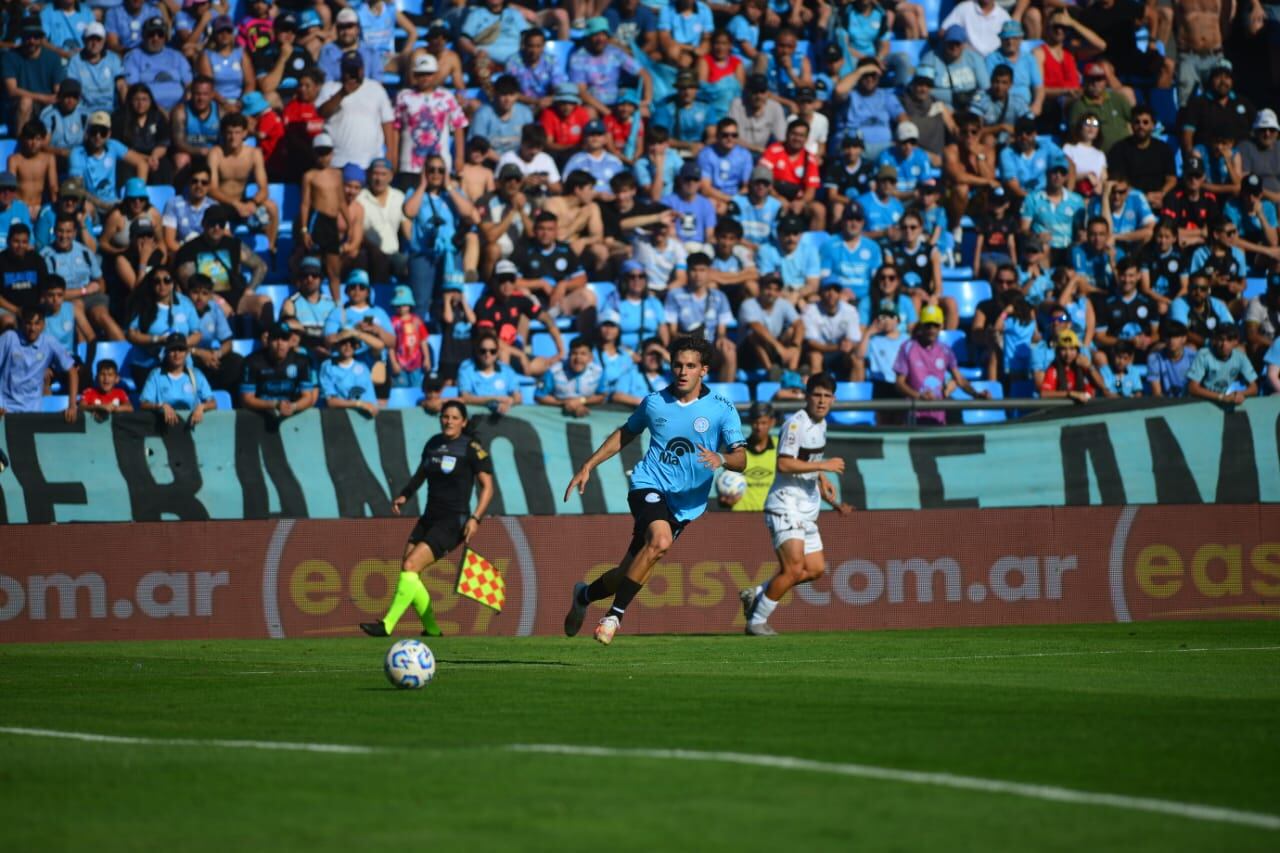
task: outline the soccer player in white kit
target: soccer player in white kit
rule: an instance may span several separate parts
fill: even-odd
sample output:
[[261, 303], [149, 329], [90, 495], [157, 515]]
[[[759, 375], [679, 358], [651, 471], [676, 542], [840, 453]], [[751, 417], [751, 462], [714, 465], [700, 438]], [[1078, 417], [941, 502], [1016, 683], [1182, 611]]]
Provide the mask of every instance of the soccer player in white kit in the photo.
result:
[[843, 516], [852, 512], [852, 507], [839, 501], [835, 488], [822, 472], [843, 474], [845, 466], [842, 458], [823, 459], [826, 442], [826, 418], [834, 401], [835, 383], [828, 373], [816, 373], [809, 378], [806, 388], [806, 406], [789, 417], [783, 424], [777, 452], [777, 475], [765, 502], [764, 515], [779, 560], [780, 572], [764, 585], [740, 591], [746, 623], [745, 633], [754, 636], [775, 636], [777, 632], [767, 622], [781, 598], [795, 585], [814, 581], [823, 575], [825, 567], [823, 547], [817, 524], [821, 501], [825, 500]]

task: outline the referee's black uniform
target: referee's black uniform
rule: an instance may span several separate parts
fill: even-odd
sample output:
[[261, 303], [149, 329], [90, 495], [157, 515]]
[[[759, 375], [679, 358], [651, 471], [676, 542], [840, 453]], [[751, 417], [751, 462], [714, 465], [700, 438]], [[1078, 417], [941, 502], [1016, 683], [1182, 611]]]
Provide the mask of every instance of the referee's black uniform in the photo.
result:
[[465, 434], [451, 440], [440, 434], [433, 436], [424, 447], [420, 466], [425, 471], [428, 488], [427, 506], [408, 538], [411, 543], [421, 542], [427, 545], [436, 559], [441, 558], [462, 543], [465, 525], [470, 515], [470, 505], [477, 475], [481, 473], [493, 474], [492, 459], [476, 440]]

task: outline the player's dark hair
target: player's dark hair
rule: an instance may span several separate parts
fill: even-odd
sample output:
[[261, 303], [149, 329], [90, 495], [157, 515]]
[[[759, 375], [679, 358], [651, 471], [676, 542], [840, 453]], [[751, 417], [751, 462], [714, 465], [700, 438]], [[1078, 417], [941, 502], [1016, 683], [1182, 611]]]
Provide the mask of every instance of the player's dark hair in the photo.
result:
[[468, 412], [464, 403], [456, 399], [450, 399], [442, 403], [441, 410], [441, 414], [451, 408], [455, 408], [464, 420], [468, 420]]
[[828, 391], [834, 395], [836, 388], [836, 384], [835, 379], [828, 373], [823, 371], [821, 372], [813, 373], [806, 382], [805, 393], [810, 394], [818, 390], [823, 389]]
[[687, 335], [676, 339], [672, 344], [669, 350], [674, 360], [680, 353], [686, 351], [692, 351], [698, 353], [702, 365], [710, 367], [713, 357], [714, 351], [711, 343], [703, 337]]

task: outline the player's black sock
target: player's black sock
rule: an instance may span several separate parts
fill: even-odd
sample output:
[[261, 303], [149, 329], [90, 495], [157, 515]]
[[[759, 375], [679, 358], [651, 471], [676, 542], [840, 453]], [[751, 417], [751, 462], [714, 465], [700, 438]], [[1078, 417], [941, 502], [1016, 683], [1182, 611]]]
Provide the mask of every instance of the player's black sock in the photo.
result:
[[632, 600], [641, 589], [642, 585], [629, 578], [624, 576], [620, 582], [611, 607], [607, 614], [615, 616], [621, 621], [626, 609]]
[[590, 584], [585, 591], [586, 603], [605, 599], [614, 594], [608, 587], [607, 577], [609, 573], [606, 572]]

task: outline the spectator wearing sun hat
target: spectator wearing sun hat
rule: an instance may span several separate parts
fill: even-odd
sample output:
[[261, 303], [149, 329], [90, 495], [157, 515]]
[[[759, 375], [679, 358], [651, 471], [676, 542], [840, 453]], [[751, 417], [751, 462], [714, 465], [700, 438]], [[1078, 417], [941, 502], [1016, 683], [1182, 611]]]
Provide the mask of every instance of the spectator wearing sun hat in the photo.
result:
[[[978, 391], [960, 371], [956, 357], [950, 346], [938, 338], [944, 319], [943, 311], [936, 305], [926, 305], [921, 309], [920, 318], [913, 331], [911, 339], [902, 345], [895, 359], [893, 367], [898, 391], [904, 397], [923, 401], [944, 399], [949, 395], [948, 386], [953, 383], [974, 398], [989, 399], [990, 395], [986, 390]], [[946, 412], [938, 410], [914, 412], [917, 423], [941, 425], [946, 423]]]
[[390, 318], [385, 310], [371, 303], [371, 286], [367, 272], [357, 269], [349, 272], [344, 285], [346, 301], [328, 315], [324, 329], [325, 340], [333, 351], [340, 338], [340, 334], [346, 330], [354, 330], [359, 338], [355, 357], [372, 370], [375, 384], [383, 384], [386, 380], [386, 363], [389, 349], [396, 345], [396, 334]]
[[987, 89], [989, 85], [989, 76], [985, 60], [979, 53], [968, 46], [968, 37], [964, 26], [952, 24], [942, 29], [938, 46], [924, 57], [919, 64], [934, 68], [934, 94], [940, 101], [957, 109], [967, 108], [977, 94]]
[[391, 323], [395, 336], [395, 344], [391, 351], [390, 362], [393, 385], [397, 387], [419, 388], [428, 372], [433, 368], [426, 324], [414, 311], [415, 300], [412, 290], [404, 285], [397, 285], [391, 303], [392, 316]]
[[1004, 64], [1012, 70], [1011, 93], [1028, 104], [1030, 112], [1039, 116], [1043, 105], [1044, 95], [1043, 74], [1033, 52], [1021, 50], [1025, 33], [1022, 26], [1017, 20], [1007, 20], [999, 30], [999, 49], [987, 54], [986, 63], [989, 75], [999, 66]]
[[1280, 123], [1274, 110], [1267, 108], [1258, 111], [1252, 126], [1253, 133], [1250, 139], [1241, 142], [1237, 149], [1243, 171], [1247, 174], [1257, 175], [1260, 180], [1265, 198], [1274, 203], [1280, 203]]

